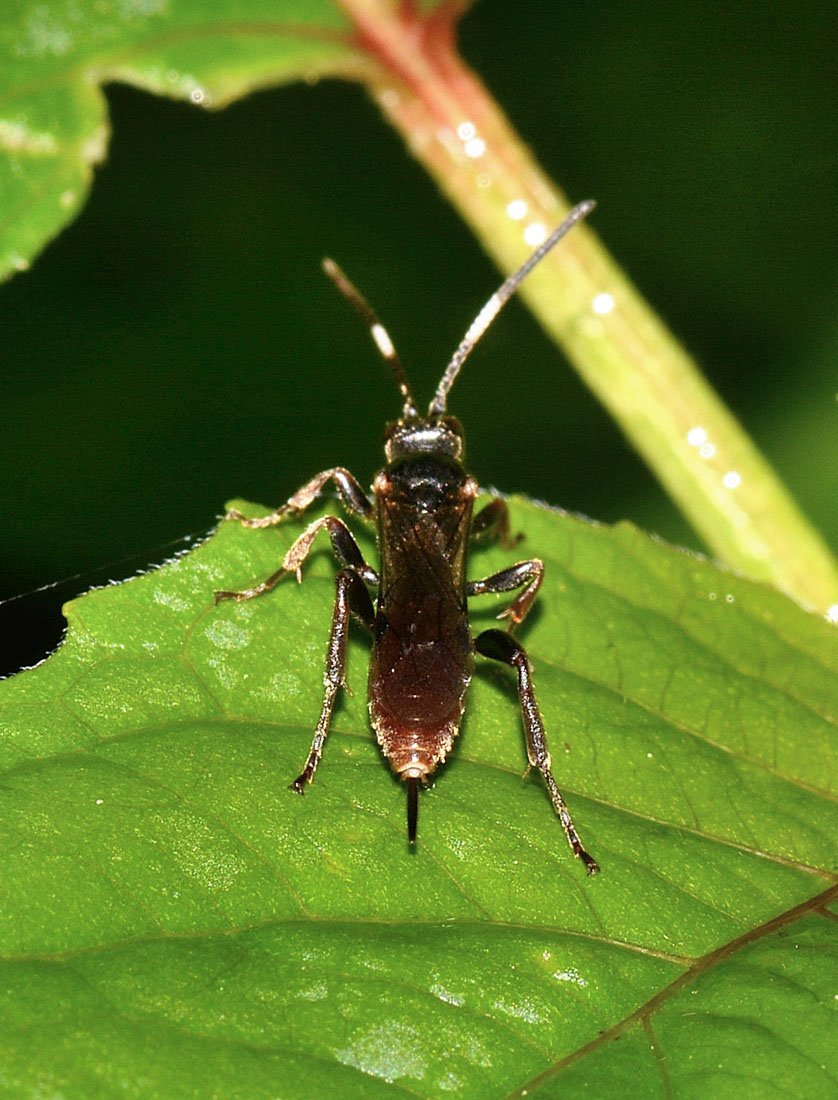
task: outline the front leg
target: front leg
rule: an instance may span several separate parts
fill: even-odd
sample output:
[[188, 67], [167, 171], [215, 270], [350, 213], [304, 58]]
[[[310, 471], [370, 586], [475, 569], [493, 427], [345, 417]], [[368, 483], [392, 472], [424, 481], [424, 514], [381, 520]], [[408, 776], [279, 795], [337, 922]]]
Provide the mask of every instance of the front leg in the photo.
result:
[[532, 669], [526, 653], [520, 643], [507, 632], [492, 628], [480, 634], [475, 640], [476, 648], [482, 655], [507, 664], [515, 669], [518, 675], [518, 689], [525, 733], [529, 765], [527, 772], [532, 768], [537, 768], [542, 775], [555, 811], [559, 818], [572, 851], [584, 863], [589, 876], [599, 871], [599, 866], [582, 845], [567, 806], [552, 774], [551, 761], [542, 720], [532, 683]]
[[260, 584], [243, 591], [215, 591], [215, 603], [228, 598], [239, 602], [256, 597], [272, 589], [285, 573], [295, 572], [299, 583], [302, 579], [301, 568], [319, 531], [325, 526], [328, 530], [335, 555], [343, 567], [349, 569], [370, 587], [377, 587], [378, 573], [367, 564], [350, 530], [342, 520], [332, 516], [327, 516], [314, 521], [295, 541], [286, 553], [281, 567]]
[[507, 502], [502, 498], [494, 498], [474, 516], [470, 533], [472, 538], [476, 539], [487, 538], [496, 538], [500, 546], [505, 549], [511, 549], [525, 537], [520, 533], [514, 536], [510, 534], [509, 512]]
[[298, 514], [306, 510], [319, 495], [328, 481], [332, 480], [336, 485], [341, 502], [348, 511], [368, 521], [374, 518], [374, 508], [355, 477], [346, 469], [338, 467], [323, 471], [302, 487], [282, 505], [266, 517], [248, 518], [236, 509], [231, 509], [225, 518], [229, 520], [237, 520], [244, 526], [252, 528], [263, 528], [275, 525], [282, 521], [286, 516]]
[[510, 630], [524, 619], [530, 609], [543, 579], [544, 565], [540, 559], [532, 559], [517, 563], [487, 578], [467, 583], [466, 592], [468, 597], [491, 593], [503, 593], [524, 586], [523, 591], [497, 617], [510, 619]]

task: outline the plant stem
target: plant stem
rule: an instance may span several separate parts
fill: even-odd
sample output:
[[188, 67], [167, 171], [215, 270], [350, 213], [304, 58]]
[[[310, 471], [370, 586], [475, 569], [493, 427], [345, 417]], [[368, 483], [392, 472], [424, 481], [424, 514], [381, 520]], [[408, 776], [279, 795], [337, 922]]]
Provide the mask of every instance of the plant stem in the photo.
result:
[[[628, 281], [587, 226], [574, 231], [523, 284], [521, 295], [646, 461], [713, 553], [751, 578], [771, 582], [802, 603], [821, 612], [838, 607], [838, 564], [749, 438], [703, 378], [694, 363]], [[538, 226], [548, 231], [566, 216], [570, 204], [541, 170], [484, 86], [458, 56], [454, 44], [454, 19], [461, 5], [444, 3], [424, 16], [413, 3], [392, 4], [389, 0], [339, 0], [355, 27], [357, 48], [365, 60], [351, 75], [365, 80], [378, 104], [505, 273], [515, 269], [538, 241]]]

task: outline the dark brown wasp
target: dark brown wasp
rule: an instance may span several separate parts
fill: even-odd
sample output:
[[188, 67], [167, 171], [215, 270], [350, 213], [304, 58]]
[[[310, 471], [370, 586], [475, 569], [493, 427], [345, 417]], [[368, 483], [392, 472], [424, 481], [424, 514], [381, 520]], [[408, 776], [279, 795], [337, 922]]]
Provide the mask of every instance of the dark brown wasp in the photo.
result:
[[[374, 477], [374, 503], [347, 469], [338, 467], [322, 471], [267, 517], [250, 519], [233, 510], [227, 516], [250, 528], [266, 528], [305, 511], [331, 480], [346, 510], [377, 526], [380, 573], [367, 563], [346, 523], [331, 515], [316, 520], [295, 540], [276, 572], [247, 591], [216, 591], [216, 599], [248, 600], [271, 590], [287, 572], [301, 580], [301, 568], [320, 530], [325, 527], [340, 565], [326, 662], [325, 691], [321, 712], [305, 768], [291, 786], [299, 794], [313, 780], [327, 736], [337, 693], [344, 683], [350, 614], [373, 633], [368, 690], [369, 715], [379, 744], [396, 774], [406, 783], [408, 840], [416, 840], [418, 789], [445, 759], [460, 729], [476, 651], [516, 669], [529, 766], [540, 771], [573, 852], [592, 875], [599, 867], [583, 846], [553, 775], [544, 729], [533, 686], [530, 660], [511, 630], [526, 617], [542, 581], [545, 566], [538, 558], [520, 561], [483, 580], [465, 580], [470, 537], [493, 534], [510, 547], [507, 504], [498, 498], [472, 516], [479, 485], [463, 468], [464, 438], [461, 422], [446, 413], [448, 393], [466, 357], [496, 315], [531, 270], [595, 204], [584, 201], [567, 218], [485, 304], [449, 362], [425, 417], [418, 412], [403, 367], [388, 335], [364, 299], [333, 262], [325, 260], [323, 268], [367, 322], [377, 346], [395, 374], [404, 402], [401, 418], [387, 425], [384, 444], [386, 466]], [[508, 629], [489, 629], [471, 638], [466, 599], [488, 593], [510, 592], [521, 589], [499, 618], [508, 618]], [[369, 590], [378, 592], [375, 608]]]

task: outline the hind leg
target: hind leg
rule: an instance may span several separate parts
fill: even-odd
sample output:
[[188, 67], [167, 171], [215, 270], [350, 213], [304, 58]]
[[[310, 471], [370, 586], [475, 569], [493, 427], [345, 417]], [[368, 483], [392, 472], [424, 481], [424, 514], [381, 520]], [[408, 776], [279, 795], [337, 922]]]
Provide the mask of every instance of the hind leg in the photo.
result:
[[491, 629], [480, 634], [475, 640], [476, 648], [482, 655], [509, 665], [517, 671], [519, 697], [524, 726], [529, 767], [538, 769], [542, 776], [555, 811], [560, 820], [569, 844], [573, 852], [584, 864], [589, 875], [596, 873], [600, 867], [582, 845], [569, 811], [552, 773], [551, 761], [542, 720], [532, 683], [532, 670], [526, 652], [517, 640], [506, 631]]

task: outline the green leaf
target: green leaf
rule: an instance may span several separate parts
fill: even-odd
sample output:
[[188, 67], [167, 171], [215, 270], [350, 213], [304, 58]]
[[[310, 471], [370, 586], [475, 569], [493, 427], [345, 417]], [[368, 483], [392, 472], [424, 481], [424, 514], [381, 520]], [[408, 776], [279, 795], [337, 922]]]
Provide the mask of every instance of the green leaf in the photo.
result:
[[[472, 685], [463, 733], [432, 788], [420, 794], [419, 844], [406, 846], [404, 792], [379, 755], [365, 715], [365, 641], [361, 632], [351, 642], [349, 677], [315, 783], [302, 799], [286, 789], [305, 759], [318, 710], [335, 572], [327, 542], [308, 559], [301, 587], [290, 578], [259, 600], [213, 606], [213, 589], [244, 587], [273, 571], [302, 524], [253, 532], [227, 522], [202, 546], [158, 571], [88, 595], [68, 606], [68, 640], [45, 663], [1, 684], [0, 1077], [7, 1096], [234, 1098], [390, 1097], [817, 1097], [834, 1094], [838, 1077], [835, 747], [838, 647], [834, 628], [779, 595], [623, 526], [604, 528], [514, 499], [513, 525], [527, 534], [520, 553], [543, 556], [548, 570], [536, 608], [519, 633], [532, 658], [557, 776], [586, 844], [603, 868], [593, 880], [572, 857], [538, 776], [521, 781], [525, 755], [511, 670], [483, 661]], [[494, 546], [474, 553], [471, 576], [486, 575], [511, 559]], [[473, 600], [475, 629], [493, 623], [500, 600]]]
[[57, 0], [48, 4], [22, 0], [7, 0], [0, 23], [0, 193], [3, 215], [0, 224], [0, 275], [26, 268], [47, 241], [74, 216], [86, 198], [94, 165], [105, 157], [109, 128], [102, 84], [118, 79], [157, 93], [208, 106], [220, 106], [259, 87], [323, 75], [345, 67], [352, 53], [346, 34], [349, 25], [339, 6], [329, 0], [248, 0], [246, 8], [235, 0], [209, 5], [198, 0], [102, 0]]

